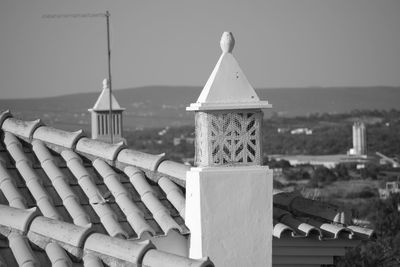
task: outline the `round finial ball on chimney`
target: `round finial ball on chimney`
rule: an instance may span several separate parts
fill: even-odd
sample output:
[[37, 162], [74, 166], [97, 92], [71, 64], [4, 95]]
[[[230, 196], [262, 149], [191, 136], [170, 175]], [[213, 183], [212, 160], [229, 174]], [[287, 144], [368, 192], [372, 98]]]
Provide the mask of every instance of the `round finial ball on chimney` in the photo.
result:
[[107, 78], [103, 80], [103, 88], [105, 89], [109, 89], [109, 81]]
[[234, 47], [235, 41], [235, 40], [232, 33], [230, 32], [224, 32], [222, 35], [220, 43], [221, 48], [223, 53], [231, 53]]

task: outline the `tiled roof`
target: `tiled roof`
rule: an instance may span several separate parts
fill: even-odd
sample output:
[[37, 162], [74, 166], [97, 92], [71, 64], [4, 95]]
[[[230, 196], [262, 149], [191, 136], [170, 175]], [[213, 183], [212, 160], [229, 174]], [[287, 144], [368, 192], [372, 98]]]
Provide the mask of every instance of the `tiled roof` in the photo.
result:
[[84, 261], [89, 266], [101, 261], [110, 266], [122, 265], [135, 266], [138, 262], [146, 266], [213, 266], [209, 260], [194, 260], [157, 250], [152, 243], [142, 243], [138, 240], [145, 234], [163, 237], [173, 230], [185, 236], [190, 232], [184, 222], [185, 205], [184, 192], [184, 182], [187, 166], [166, 160], [163, 155], [153, 155], [128, 149], [121, 143], [112, 145], [85, 137], [82, 132], [68, 132], [45, 126], [39, 121], [23, 121], [13, 118], [7, 110], [0, 115], [0, 241], [3, 234], [9, 240], [0, 242], [0, 256], [0, 264], [35, 266], [29, 263], [42, 263], [46, 266], [53, 262], [78, 263]]
[[[185, 224], [185, 176], [190, 167], [166, 159], [164, 155], [153, 155], [126, 148], [122, 143], [110, 144], [85, 137], [82, 131], [68, 132], [43, 125], [40, 121], [23, 121], [13, 118], [8, 111], [0, 114], [0, 267], [2, 262], [16, 264], [42, 262], [65, 262], [68, 267], [72, 261], [76, 267], [84, 261], [86, 266], [94, 266], [101, 261], [111, 266], [140, 263], [144, 266], [213, 266], [209, 260], [194, 260], [157, 250], [152, 243], [140, 243], [139, 239], [145, 234], [156, 236], [165, 236], [172, 230], [184, 235], [189, 235], [189, 230]], [[275, 191], [273, 196], [274, 206], [274, 220], [273, 237], [278, 238], [349, 239], [368, 239], [374, 236], [373, 230], [353, 225], [350, 212], [335, 205], [307, 199], [296, 194]], [[7, 237], [5, 242], [2, 235]]]
[[283, 192], [278, 190], [274, 190], [273, 203], [273, 219], [274, 223], [273, 234], [276, 238], [286, 237], [301, 238], [315, 238], [320, 240], [343, 239], [364, 240], [374, 238], [376, 233], [371, 229], [362, 227], [353, 224], [353, 219], [351, 215], [351, 211], [339, 206], [324, 202], [305, 198], [298, 194], [294, 193]]

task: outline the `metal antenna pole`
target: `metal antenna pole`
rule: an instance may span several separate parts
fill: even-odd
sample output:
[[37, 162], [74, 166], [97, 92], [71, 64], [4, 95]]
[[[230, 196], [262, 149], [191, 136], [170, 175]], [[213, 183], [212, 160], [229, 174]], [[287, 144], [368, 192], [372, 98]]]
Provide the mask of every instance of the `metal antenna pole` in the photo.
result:
[[109, 93], [109, 125], [110, 141], [112, 145], [113, 143], [113, 138], [114, 122], [112, 112], [112, 88], [111, 69], [111, 57], [110, 38], [110, 32], [109, 28], [110, 22], [110, 15], [109, 11], [106, 11], [105, 16], [106, 16], [107, 34], [107, 39], [108, 59], [108, 70], [109, 88], [110, 92]]
[[112, 144], [114, 140], [113, 135], [114, 122], [112, 114], [112, 91], [111, 68], [111, 58], [110, 35], [110, 15], [109, 11], [106, 11], [106, 13], [98, 13], [76, 14], [51, 14], [43, 15], [42, 18], [85, 18], [104, 17], [106, 18], [107, 36], [107, 45], [108, 67], [108, 71], [109, 91], [110, 89], [109, 98], [109, 121], [108, 128], [110, 135], [110, 140]]

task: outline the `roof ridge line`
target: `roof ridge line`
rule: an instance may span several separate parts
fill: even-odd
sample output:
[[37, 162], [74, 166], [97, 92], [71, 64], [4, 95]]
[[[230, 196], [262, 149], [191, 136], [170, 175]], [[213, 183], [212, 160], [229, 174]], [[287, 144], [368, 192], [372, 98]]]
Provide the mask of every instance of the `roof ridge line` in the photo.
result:
[[44, 124], [40, 119], [29, 121], [22, 120], [14, 118], [10, 111], [8, 110], [7, 110], [0, 114], [0, 125], [3, 130], [11, 133], [20, 137], [29, 142], [31, 142], [34, 133], [36, 129]]
[[32, 144], [33, 140], [39, 140], [45, 143], [47, 147], [59, 153], [64, 150], [71, 150], [92, 160], [96, 158], [100, 158], [104, 160], [112, 166], [116, 167], [121, 166], [121, 170], [128, 165], [137, 167], [146, 171], [150, 171], [155, 176], [154, 180], [158, 180], [161, 176], [166, 176], [181, 186], [185, 187], [186, 170], [189, 170], [190, 166], [168, 159], [164, 153], [158, 154], [153, 154], [130, 148], [122, 143], [110, 144], [104, 141], [90, 138], [86, 136], [85, 132], [81, 129], [74, 131], [68, 131], [46, 125], [40, 119], [32, 121], [28, 121], [14, 118], [9, 109], [0, 113], [0, 128]]

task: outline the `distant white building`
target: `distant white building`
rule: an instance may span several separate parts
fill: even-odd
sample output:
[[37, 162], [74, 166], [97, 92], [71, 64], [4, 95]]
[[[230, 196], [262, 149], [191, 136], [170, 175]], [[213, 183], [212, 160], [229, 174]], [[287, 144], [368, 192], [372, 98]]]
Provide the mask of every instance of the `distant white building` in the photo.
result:
[[289, 131], [289, 129], [287, 128], [278, 128], [277, 131], [279, 133], [285, 133]]
[[312, 129], [304, 128], [299, 128], [295, 129], [290, 131], [292, 132], [289, 132], [293, 135], [299, 134], [312, 135], [313, 132]]
[[379, 158], [379, 164], [383, 165], [388, 164], [390, 164], [393, 168], [397, 168], [400, 167], [400, 164], [396, 159], [388, 157], [383, 154], [379, 152], [376, 152], [376, 154]]
[[173, 145], [176, 146], [180, 145], [181, 143], [181, 141], [182, 139], [178, 137], [175, 137], [173, 140]]
[[366, 128], [364, 123], [359, 121], [355, 122], [352, 129], [353, 129], [353, 148], [352, 148], [348, 151], [348, 155], [361, 156], [366, 156], [367, 152], [367, 151]]
[[180, 145], [181, 143], [192, 144], [190, 145], [194, 144], [195, 140], [195, 138], [191, 137], [186, 137], [183, 136], [179, 137], [175, 137], [173, 140], [173, 145], [176, 146]]
[[332, 155], [270, 155], [268, 158], [278, 160], [285, 160], [289, 162], [291, 166], [304, 165], [308, 165], [323, 166], [327, 168], [332, 168], [336, 167], [339, 163], [351, 163], [364, 164], [372, 160], [371, 158], [363, 157], [357, 157], [351, 156], [344, 154], [336, 154]]

